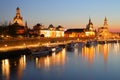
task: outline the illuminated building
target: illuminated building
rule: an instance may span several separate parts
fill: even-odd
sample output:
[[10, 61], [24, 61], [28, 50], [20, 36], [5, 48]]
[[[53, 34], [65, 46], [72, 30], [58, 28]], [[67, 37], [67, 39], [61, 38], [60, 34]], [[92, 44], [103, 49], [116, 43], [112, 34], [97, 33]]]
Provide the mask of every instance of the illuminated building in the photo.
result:
[[89, 17], [89, 22], [87, 26], [86, 25], [85, 33], [87, 37], [94, 37], [95, 35], [95, 31], [93, 27], [93, 24], [90, 18]]
[[17, 23], [21, 26], [24, 26], [23, 21], [23, 19], [20, 14], [20, 10], [18, 6], [16, 9], [16, 15], [13, 20], [13, 24]]
[[48, 26], [50, 27], [46, 28], [42, 25], [41, 24], [37, 24], [37, 25], [33, 27], [34, 33], [35, 35], [43, 37], [49, 37], [53, 38], [58, 37], [64, 37], [64, 28], [63, 27], [59, 25], [58, 27], [54, 27], [52, 24]]
[[84, 37], [85, 35], [85, 29], [69, 29], [65, 31], [65, 37]]
[[111, 35], [108, 29], [108, 27], [107, 18], [105, 16], [104, 23], [103, 27], [99, 27], [98, 30], [97, 38], [98, 37], [99, 38], [106, 39], [110, 38], [110, 34]]
[[91, 19], [89, 19], [89, 22], [87, 26], [86, 27], [86, 28], [73, 29], [69, 29], [66, 31], [65, 32], [65, 37], [95, 37], [95, 31], [93, 27], [93, 22], [92, 24]]
[[13, 22], [11, 23], [10, 21], [8, 28], [9, 26], [9, 34], [13, 33], [12, 34], [12, 35], [16, 35], [19, 36], [19, 35], [23, 36], [27, 35], [27, 29], [28, 31], [27, 23], [26, 21], [24, 25], [23, 21], [23, 17], [21, 17], [20, 12], [20, 10], [18, 6], [16, 9], [16, 14], [14, 18], [13, 17]]
[[34, 27], [33, 25], [33, 31], [34, 35], [39, 36], [40, 32], [40, 30], [44, 29], [45, 28], [44, 25], [38, 23], [38, 25], [37, 23]]

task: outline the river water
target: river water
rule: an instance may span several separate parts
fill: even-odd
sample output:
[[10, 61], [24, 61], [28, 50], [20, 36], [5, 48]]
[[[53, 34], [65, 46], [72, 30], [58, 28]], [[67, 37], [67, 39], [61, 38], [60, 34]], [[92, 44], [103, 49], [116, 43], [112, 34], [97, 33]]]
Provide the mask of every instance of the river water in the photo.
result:
[[10, 59], [4, 59], [0, 60], [0, 80], [120, 80], [120, 44], [118, 43], [112, 43], [110, 44], [101, 44], [93, 45], [89, 47], [84, 46], [80, 46], [76, 47], [72, 50], [68, 51], [64, 48], [61, 52], [57, 53], [51, 53], [53, 54], [48, 56], [42, 57], [35, 57], [32, 55], [22, 55], [18, 57]]

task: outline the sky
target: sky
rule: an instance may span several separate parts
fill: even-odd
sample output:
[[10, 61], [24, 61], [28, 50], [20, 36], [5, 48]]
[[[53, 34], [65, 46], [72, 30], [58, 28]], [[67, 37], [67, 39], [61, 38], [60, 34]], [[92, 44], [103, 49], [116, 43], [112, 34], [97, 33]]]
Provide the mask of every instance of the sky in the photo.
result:
[[97, 29], [99, 28], [97, 27], [102, 27], [103, 25], [104, 20], [105, 16], [107, 17], [108, 21], [108, 26], [110, 31], [115, 32], [120, 32], [120, 4], [120, 0], [0, 0], [0, 24], [2, 24], [6, 22], [12, 21], [14, 16], [15, 16], [16, 11], [15, 13], [17, 7], [19, 7], [21, 11], [21, 15], [23, 18], [25, 23], [26, 20], [27, 22], [29, 27], [31, 27], [37, 24], [38, 23], [40, 23], [46, 26], [47, 27], [51, 24], [52, 24], [57, 27], [59, 25], [63, 26], [65, 29], [72, 28], [85, 28], [88, 23], [90, 17], [93, 23], [94, 28]]

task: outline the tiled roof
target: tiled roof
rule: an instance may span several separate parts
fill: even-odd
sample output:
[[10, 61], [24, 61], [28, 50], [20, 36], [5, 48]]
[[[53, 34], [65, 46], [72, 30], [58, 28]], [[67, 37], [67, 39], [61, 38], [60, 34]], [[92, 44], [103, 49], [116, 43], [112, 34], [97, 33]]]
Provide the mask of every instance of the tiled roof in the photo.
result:
[[77, 33], [84, 32], [85, 29], [81, 28], [83, 29], [69, 29], [66, 31], [65, 32], [65, 33], [69, 33], [76, 32]]

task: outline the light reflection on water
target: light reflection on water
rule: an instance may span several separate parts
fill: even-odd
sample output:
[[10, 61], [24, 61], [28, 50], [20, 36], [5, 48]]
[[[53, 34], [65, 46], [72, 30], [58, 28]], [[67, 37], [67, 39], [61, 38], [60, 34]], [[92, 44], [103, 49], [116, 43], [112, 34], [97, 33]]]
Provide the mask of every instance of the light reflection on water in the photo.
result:
[[3, 77], [6, 77], [6, 80], [9, 80], [10, 71], [10, 67], [9, 60], [7, 59], [3, 60], [2, 61], [2, 73]]
[[37, 68], [43, 67], [48, 68], [52, 65], [64, 65], [65, 64], [66, 52], [64, 48], [62, 51], [56, 54], [55, 52], [51, 54], [53, 55], [52, 56], [40, 57], [41, 58], [36, 57], [36, 64]]
[[77, 80], [84, 79], [90, 79], [95, 80], [102, 79], [111, 79], [115, 78], [116, 79], [120, 79], [119, 75], [120, 73], [119, 67], [120, 67], [120, 45], [119, 43], [115, 43], [113, 44], [98, 44], [97, 46], [85, 47], [87, 46], [81, 47], [75, 47], [74, 50], [70, 51], [68, 51], [64, 48], [61, 52], [57, 53], [52, 53], [52, 55], [43, 57], [35, 57], [31, 55], [23, 55], [14, 59], [4, 59], [0, 61], [0, 71], [1, 77], [0, 75], [0, 80], [30, 80], [34, 79], [34, 78], [38, 80], [41, 79], [46, 80], [51, 80], [55, 79], [60, 80], [73, 79]]

